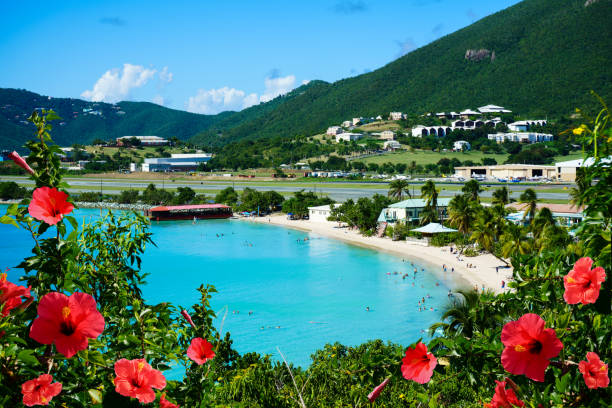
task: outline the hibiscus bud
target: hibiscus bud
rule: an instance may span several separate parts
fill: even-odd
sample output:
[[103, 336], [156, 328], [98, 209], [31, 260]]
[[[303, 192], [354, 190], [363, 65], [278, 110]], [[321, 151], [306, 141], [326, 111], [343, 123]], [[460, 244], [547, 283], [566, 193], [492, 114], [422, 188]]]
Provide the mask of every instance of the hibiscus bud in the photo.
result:
[[370, 403], [373, 403], [379, 396], [381, 392], [387, 385], [391, 377], [387, 377], [381, 384], [374, 388], [374, 389], [367, 397]]
[[196, 329], [196, 327], [191, 317], [187, 311], [182, 309], [181, 314], [188, 322], [192, 327], [192, 328]]
[[29, 166], [25, 160], [15, 151], [12, 151], [8, 156], [12, 161], [20, 167], [27, 171], [29, 173], [33, 175], [34, 173], [33, 169]]

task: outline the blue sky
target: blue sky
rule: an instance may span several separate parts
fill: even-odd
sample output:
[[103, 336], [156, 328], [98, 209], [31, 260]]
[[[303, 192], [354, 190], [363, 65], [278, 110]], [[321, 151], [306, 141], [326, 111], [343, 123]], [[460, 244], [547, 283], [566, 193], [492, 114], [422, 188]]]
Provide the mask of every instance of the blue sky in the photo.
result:
[[44, 95], [116, 102], [122, 100], [152, 101], [173, 108], [211, 114], [226, 110], [237, 110], [272, 98], [310, 80], [319, 79], [331, 82], [379, 68], [403, 54], [468, 25], [485, 16], [515, 4], [519, 0], [400, 0], [218, 1], [111, 1], [63, 1], [56, 3], [32, 1], [2, 1], [0, 7], [0, 87], [24, 88]]

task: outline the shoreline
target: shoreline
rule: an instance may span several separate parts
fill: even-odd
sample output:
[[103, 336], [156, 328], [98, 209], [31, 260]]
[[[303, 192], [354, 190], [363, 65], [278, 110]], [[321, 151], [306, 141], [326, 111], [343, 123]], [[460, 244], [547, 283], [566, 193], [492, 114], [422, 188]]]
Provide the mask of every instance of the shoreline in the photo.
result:
[[[506, 267], [501, 261], [490, 254], [485, 254], [474, 257], [457, 257], [456, 254], [451, 254], [448, 247], [438, 247], [426, 246], [406, 241], [393, 241], [387, 237], [365, 237], [357, 231], [344, 227], [338, 227], [337, 222], [320, 222], [304, 220], [288, 220], [285, 215], [274, 215], [255, 218], [244, 218], [240, 217], [236, 219], [262, 224], [279, 226], [314, 233], [330, 238], [335, 239], [354, 245], [385, 252], [408, 259], [413, 258], [438, 267], [442, 274], [442, 266], [446, 264], [448, 274], [453, 267], [455, 272], [466, 284], [467, 289], [477, 286], [480, 291], [484, 287], [496, 293], [501, 293], [508, 290], [507, 283], [512, 279], [512, 267]], [[505, 290], [500, 287], [502, 279], [506, 282]], [[468, 268], [466, 264], [472, 264], [473, 268]]]

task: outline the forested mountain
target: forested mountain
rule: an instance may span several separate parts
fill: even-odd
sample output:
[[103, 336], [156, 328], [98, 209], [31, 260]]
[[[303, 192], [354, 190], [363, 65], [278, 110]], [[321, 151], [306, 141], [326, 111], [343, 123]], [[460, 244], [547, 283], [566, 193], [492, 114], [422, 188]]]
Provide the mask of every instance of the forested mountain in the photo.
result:
[[595, 90], [608, 101], [612, 101], [612, 0], [601, 0], [585, 5], [585, 0], [527, 0], [487, 17], [471, 25], [412, 52], [373, 72], [329, 84], [320, 81], [300, 95], [280, 105], [267, 115], [223, 131], [223, 138], [205, 131], [194, 139], [210, 143], [227, 142], [248, 138], [279, 136], [309, 135], [356, 116], [374, 116], [392, 111], [420, 113], [431, 111], [455, 111], [490, 104], [506, 106], [516, 112], [536, 116], [569, 114], [577, 107], [585, 107], [595, 103], [588, 91]]
[[414, 113], [433, 111], [456, 111], [488, 104], [503, 105], [523, 115], [567, 115], [577, 108], [594, 104], [588, 91], [595, 90], [607, 101], [612, 101], [612, 0], [525, 0], [406, 55], [373, 72], [331, 83], [313, 81], [269, 102], [251, 107], [240, 112], [226, 112], [216, 115], [201, 115], [174, 110], [143, 102], [121, 102], [115, 105], [71, 99], [52, 98], [21, 90], [0, 89], [0, 148], [20, 146], [32, 133], [32, 128], [25, 120], [35, 107], [54, 108], [65, 120], [54, 127], [54, 138], [59, 144], [86, 143], [98, 138], [106, 140], [125, 135], [141, 135], [150, 134], [188, 140], [207, 145], [219, 146], [239, 140], [278, 136], [287, 137], [319, 133], [329, 126], [356, 116], [374, 116], [396, 110]]

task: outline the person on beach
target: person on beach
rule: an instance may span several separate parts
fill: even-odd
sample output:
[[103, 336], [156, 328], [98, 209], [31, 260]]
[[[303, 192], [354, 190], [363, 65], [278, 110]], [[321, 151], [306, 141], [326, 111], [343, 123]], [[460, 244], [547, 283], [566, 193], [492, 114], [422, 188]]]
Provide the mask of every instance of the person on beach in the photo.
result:
[[501, 288], [504, 289], [505, 287], [505, 282], [503, 279], [501, 282]]

